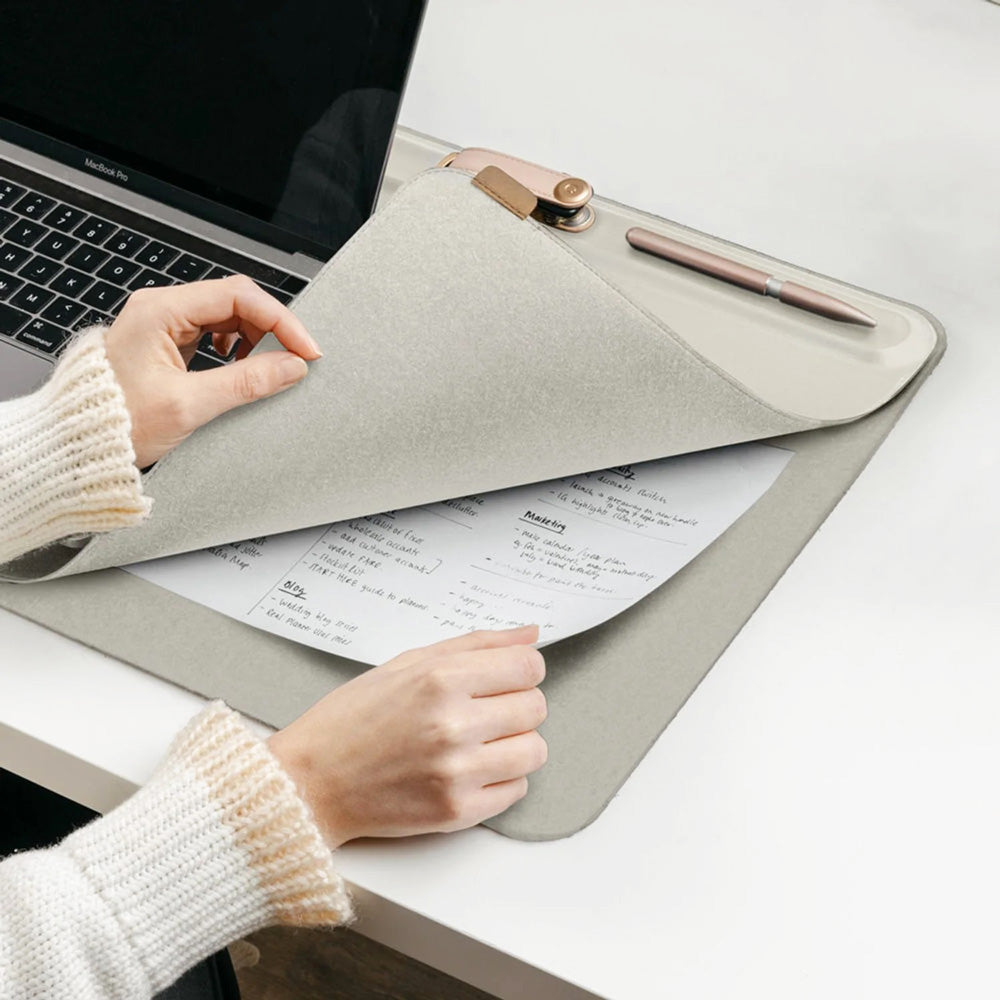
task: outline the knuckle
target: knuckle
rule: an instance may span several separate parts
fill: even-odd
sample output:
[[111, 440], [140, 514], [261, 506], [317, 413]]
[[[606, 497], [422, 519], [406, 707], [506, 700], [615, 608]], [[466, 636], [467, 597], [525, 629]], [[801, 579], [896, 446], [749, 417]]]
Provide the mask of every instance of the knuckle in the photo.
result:
[[440, 820], [450, 823], [460, 820], [465, 810], [465, 799], [461, 790], [460, 776], [461, 768], [452, 757], [443, 761], [435, 771], [431, 783], [432, 808]]
[[422, 682], [425, 693], [435, 700], [451, 693], [454, 682], [454, 672], [450, 669], [446, 660], [442, 659], [432, 659], [427, 662], [423, 673]]
[[259, 287], [256, 284], [251, 278], [244, 274], [234, 274], [225, 279], [232, 287], [236, 294], [246, 294]]
[[120, 311], [119, 316], [132, 313], [148, 304], [150, 289], [141, 289], [131, 292]]
[[240, 403], [253, 401], [261, 396], [264, 388], [263, 381], [260, 371], [254, 365], [247, 365], [236, 372], [233, 387], [233, 392], [236, 399]]
[[529, 646], [520, 647], [526, 682], [531, 685], [537, 685], [545, 678], [545, 665], [543, 656], [539, 651]]
[[527, 753], [529, 765], [527, 769], [528, 773], [539, 769], [546, 764], [548, 757], [548, 745], [544, 738], [537, 733], [533, 733]]
[[461, 796], [453, 790], [448, 794], [443, 797], [439, 807], [441, 819], [450, 826], [461, 825], [465, 813], [464, 804]]
[[161, 297], [161, 290], [154, 287], [149, 287], [145, 288], [141, 288], [131, 292], [125, 304], [125, 309], [130, 305], [145, 305]]
[[521, 777], [512, 788], [512, 796], [514, 801], [519, 801], [525, 797], [529, 788], [529, 783], [527, 777]]
[[127, 322], [136, 319], [138, 315], [149, 312], [154, 304], [155, 289], [140, 289], [130, 293], [119, 313], [116, 322], [123, 320]]
[[[428, 723], [427, 736], [432, 746], [439, 751], [446, 751], [451, 750], [462, 745], [464, 737], [465, 727], [461, 719], [453, 714], [442, 714]], [[438, 764], [438, 771], [443, 776], [453, 778], [457, 777], [458, 765], [449, 757]]]
[[532, 711], [536, 719], [535, 726], [539, 725], [547, 719], [548, 711], [546, 697], [540, 688], [534, 687], [529, 693]]

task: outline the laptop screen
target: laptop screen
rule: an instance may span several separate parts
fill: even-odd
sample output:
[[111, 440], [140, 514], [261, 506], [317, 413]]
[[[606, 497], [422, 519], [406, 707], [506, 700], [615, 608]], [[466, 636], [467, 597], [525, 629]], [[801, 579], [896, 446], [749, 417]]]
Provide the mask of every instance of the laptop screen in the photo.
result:
[[4, 4], [3, 52], [0, 61], [0, 136], [281, 248], [327, 258], [364, 222], [373, 208], [424, 4], [423, 0], [158, 0], [67, 3], [63, 0], [16, 0]]

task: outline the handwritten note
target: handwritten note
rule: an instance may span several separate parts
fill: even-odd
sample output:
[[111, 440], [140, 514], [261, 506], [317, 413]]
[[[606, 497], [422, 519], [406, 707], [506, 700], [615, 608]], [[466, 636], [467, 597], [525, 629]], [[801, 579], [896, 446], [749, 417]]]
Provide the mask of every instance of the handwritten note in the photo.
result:
[[717, 538], [771, 486], [791, 457], [791, 452], [759, 444], [747, 444], [378, 514], [269, 537], [263, 537], [126, 567], [139, 577], [261, 629], [367, 663], [380, 663], [402, 651], [474, 629], [539, 623], [543, 645], [585, 630], [618, 614], [662, 584]]

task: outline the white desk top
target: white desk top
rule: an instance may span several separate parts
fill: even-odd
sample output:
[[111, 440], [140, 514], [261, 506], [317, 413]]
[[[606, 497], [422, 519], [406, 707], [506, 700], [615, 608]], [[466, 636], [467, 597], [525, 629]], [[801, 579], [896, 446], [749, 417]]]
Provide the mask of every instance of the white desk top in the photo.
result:
[[[361, 891], [365, 932], [504, 997], [577, 997], [569, 982], [608, 998], [981, 996], [997, 994], [1000, 807], [997, 803], [1000, 614], [996, 497], [1000, 488], [1000, 339], [995, 331], [1000, 288], [1000, 9], [981, 0], [761, 0], [492, 3], [487, 0], [432, 0], [401, 118], [404, 124], [458, 143], [494, 146], [587, 177], [600, 193], [923, 306], [944, 321], [950, 351], [858, 481], [601, 817], [575, 838], [547, 844], [514, 843], [481, 828], [451, 837], [350, 845], [341, 852], [342, 870]], [[0, 763], [105, 809], [141, 780], [200, 699], [5, 613], [0, 617]]]

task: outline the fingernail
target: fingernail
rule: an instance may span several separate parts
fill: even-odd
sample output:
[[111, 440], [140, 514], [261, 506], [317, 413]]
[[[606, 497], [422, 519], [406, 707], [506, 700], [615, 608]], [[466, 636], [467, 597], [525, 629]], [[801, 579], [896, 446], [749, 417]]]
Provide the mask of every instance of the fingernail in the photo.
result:
[[279, 366], [279, 375], [281, 379], [282, 385], [290, 385], [302, 379], [308, 373], [308, 367], [305, 361], [297, 355], [287, 354], [280, 359]]
[[323, 352], [316, 341], [311, 335], [307, 334], [308, 339], [311, 346], [313, 350], [319, 358], [323, 356]]

